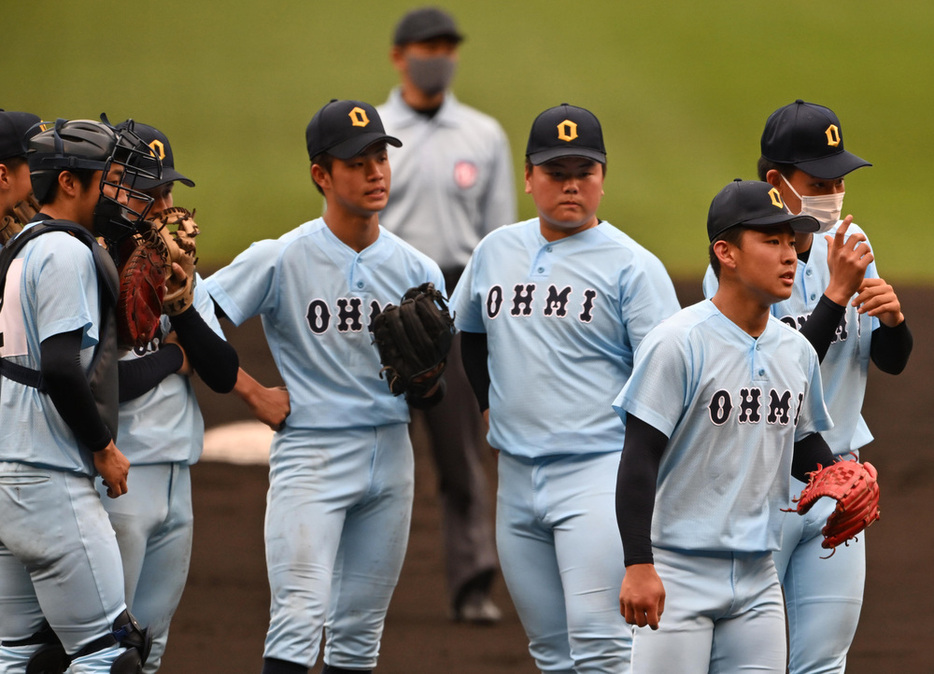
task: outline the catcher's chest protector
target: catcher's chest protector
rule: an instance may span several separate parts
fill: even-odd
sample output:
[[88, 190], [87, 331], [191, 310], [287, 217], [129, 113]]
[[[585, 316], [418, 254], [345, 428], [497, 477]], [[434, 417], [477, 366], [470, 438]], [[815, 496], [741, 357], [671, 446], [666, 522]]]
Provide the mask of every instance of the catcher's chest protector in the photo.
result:
[[[90, 365], [89, 381], [102, 419], [115, 439], [118, 425], [117, 349], [116, 326], [113, 314], [117, 295], [117, 270], [109, 255], [98, 243], [90, 232], [79, 225], [65, 221], [49, 220], [35, 225], [8, 241], [0, 251], [0, 312], [2, 308], [7, 274], [13, 260], [27, 243], [38, 236], [51, 232], [60, 231], [71, 233], [89, 248], [95, 262], [100, 288], [100, 302], [101, 324], [99, 328], [100, 338]], [[0, 375], [22, 384], [46, 391], [40, 372], [17, 364], [0, 357]]]

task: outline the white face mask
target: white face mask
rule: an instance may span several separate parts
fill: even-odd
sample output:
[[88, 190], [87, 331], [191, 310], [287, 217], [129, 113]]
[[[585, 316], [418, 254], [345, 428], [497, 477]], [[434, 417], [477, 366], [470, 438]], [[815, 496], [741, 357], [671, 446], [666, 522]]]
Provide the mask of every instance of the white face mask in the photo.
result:
[[783, 175], [782, 179], [788, 187], [801, 202], [801, 209], [799, 214], [812, 216], [819, 222], [820, 226], [818, 233], [828, 232], [840, 219], [845, 192], [814, 196], [800, 196]]

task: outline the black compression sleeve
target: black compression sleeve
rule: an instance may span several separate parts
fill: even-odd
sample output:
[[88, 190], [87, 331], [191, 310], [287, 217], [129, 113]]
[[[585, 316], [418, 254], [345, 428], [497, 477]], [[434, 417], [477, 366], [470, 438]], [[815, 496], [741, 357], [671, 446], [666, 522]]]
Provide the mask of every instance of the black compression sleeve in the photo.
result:
[[825, 467], [834, 463], [835, 458], [829, 446], [819, 433], [813, 433], [794, 443], [791, 473], [794, 478], [803, 482], [808, 482], [807, 473], [817, 470], [819, 465]]
[[122, 360], [118, 361], [119, 385], [119, 399], [121, 403], [137, 398], [157, 385], [168, 376], [178, 371], [182, 366], [184, 357], [181, 349], [176, 344], [167, 344], [155, 352], [144, 357], [130, 360]]
[[633, 415], [627, 414], [625, 441], [618, 472], [616, 492], [616, 509], [618, 526], [624, 549], [625, 565], [653, 563], [651, 527], [656, 495], [658, 473], [662, 455], [669, 439], [660, 431]]
[[826, 295], [822, 295], [816, 307], [800, 329], [801, 334], [806, 337], [815, 349], [821, 362], [824, 358], [830, 345], [835, 338], [837, 329], [845, 313], [845, 307], [838, 304], [829, 299]]
[[489, 408], [489, 394], [490, 378], [488, 368], [488, 352], [487, 335], [483, 333], [477, 333], [461, 332], [461, 338], [462, 360], [467, 377], [477, 399], [481, 413]]
[[902, 372], [907, 363], [913, 347], [913, 337], [907, 325], [907, 321], [903, 320], [900, 324], [892, 328], [881, 324], [872, 334], [870, 351], [871, 359], [880, 370], [889, 374], [898, 374]]
[[85, 372], [80, 360], [82, 333], [80, 329], [71, 332], [56, 334], [43, 341], [40, 346], [41, 372], [49, 397], [59, 414], [84, 446], [93, 451], [104, 449], [112, 441], [112, 436], [101, 418]]
[[179, 340], [187, 355], [192, 367], [206, 384], [215, 392], [226, 393], [232, 391], [236, 383], [239, 367], [238, 354], [232, 346], [210, 328], [195, 308], [191, 306], [181, 314], [171, 317], [172, 326], [176, 330]]

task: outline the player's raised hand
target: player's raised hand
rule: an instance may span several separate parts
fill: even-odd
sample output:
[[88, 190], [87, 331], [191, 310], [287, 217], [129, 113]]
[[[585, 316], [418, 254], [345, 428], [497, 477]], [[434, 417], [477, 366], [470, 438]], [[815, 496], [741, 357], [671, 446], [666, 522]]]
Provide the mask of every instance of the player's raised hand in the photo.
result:
[[130, 462], [116, 446], [112, 440], [105, 448], [93, 453], [94, 464], [96, 469], [103, 479], [103, 483], [107, 488], [107, 495], [111, 498], [116, 498], [128, 492], [127, 479], [130, 466]]
[[879, 278], [866, 278], [858, 289], [858, 295], [852, 300], [852, 304], [860, 314], [866, 314], [876, 317], [887, 327], [894, 327], [900, 324], [904, 319], [899, 300], [892, 286], [883, 279]]
[[867, 242], [867, 237], [862, 233], [856, 233], [846, 236], [846, 232], [853, 220], [853, 215], [847, 215], [833, 236], [825, 235], [828, 244], [827, 263], [830, 274], [830, 280], [824, 293], [828, 298], [844, 307], [857, 291], [864, 278], [866, 269], [874, 258]]
[[620, 591], [620, 610], [627, 623], [641, 627], [648, 625], [652, 630], [657, 630], [664, 608], [666, 595], [664, 587], [655, 569], [654, 564], [634, 564], [627, 567]]

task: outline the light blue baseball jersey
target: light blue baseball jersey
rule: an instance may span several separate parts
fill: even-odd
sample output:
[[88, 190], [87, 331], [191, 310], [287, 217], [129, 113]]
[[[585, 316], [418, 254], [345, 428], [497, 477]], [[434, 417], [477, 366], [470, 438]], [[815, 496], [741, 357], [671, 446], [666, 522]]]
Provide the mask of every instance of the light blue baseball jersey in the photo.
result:
[[[98, 328], [100, 317], [97, 273], [91, 252], [86, 245], [68, 233], [50, 232], [27, 243], [12, 264], [7, 275], [3, 306], [0, 312], [0, 333], [3, 337], [0, 354], [14, 362], [32, 369], [40, 369], [40, 346], [42, 341], [53, 335], [82, 330], [81, 364], [88, 369], [98, 340]], [[58, 413], [48, 396], [35, 388], [4, 378], [0, 384], [0, 460], [19, 462], [90, 475], [96, 474], [91, 453], [79, 446], [76, 437]]]
[[406, 289], [429, 281], [445, 293], [443, 278], [437, 264], [382, 227], [375, 242], [358, 253], [339, 240], [321, 218], [306, 223], [275, 240], [258, 241], [205, 281], [204, 286], [235, 326], [254, 315], [261, 316], [269, 348], [289, 391], [291, 411], [286, 423], [293, 428], [340, 428], [405, 423], [410, 419], [405, 398], [391, 396], [386, 381], [380, 378], [381, 363], [369, 329], [372, 318], [388, 303], [399, 304]]
[[771, 315], [761, 336], [755, 339], [723, 315], [709, 299], [680, 311], [649, 333], [637, 350], [633, 374], [612, 405], [623, 419], [630, 412], [670, 438], [661, 459], [652, 527], [653, 546], [686, 550], [759, 552], [779, 549], [781, 519], [774, 516], [780, 508], [787, 507], [794, 442], [812, 433], [826, 430], [832, 425], [823, 401], [817, 354], [804, 337]]
[[[204, 423], [190, 377], [172, 373], [154, 387], [135, 399], [121, 403], [119, 410], [119, 448], [134, 465], [174, 462], [193, 464], [200, 458], [203, 446]], [[194, 306], [210, 328], [222, 338], [223, 333], [214, 311], [214, 303], [197, 274], [194, 295]], [[142, 349], [128, 351], [121, 360], [130, 360], [143, 357], [156, 350], [172, 329], [170, 319], [163, 314], [158, 338]]]
[[[871, 441], [873, 437], [861, 414], [868, 374], [872, 331], [879, 327], [879, 319], [865, 315], [860, 315], [855, 307], [848, 305], [834, 340], [831, 344], [820, 366], [822, 376], [824, 396], [835, 427], [823, 435], [835, 454], [839, 455], [857, 450]], [[828, 243], [822, 234], [814, 234], [807, 262], [798, 262], [793, 292], [790, 298], [772, 306], [772, 314], [791, 326], [800, 329], [817, 305], [830, 281], [830, 274], [827, 264]], [[709, 298], [717, 291], [717, 279], [709, 267], [704, 279], [704, 295]], [[879, 278], [875, 262], [871, 262], [866, 271], [865, 278]], [[846, 235], [864, 232], [856, 225], [851, 223]], [[827, 234], [833, 236], [840, 222]]]
[[628, 236], [607, 222], [551, 243], [542, 236], [538, 217], [493, 231], [478, 245], [451, 299], [456, 325], [462, 331], [487, 334], [490, 378], [490, 445], [518, 456], [535, 457], [547, 455], [620, 451], [624, 432], [608, 402], [630, 375], [635, 349], [651, 328], [679, 309], [674, 288], [660, 260]]
[[397, 87], [378, 110], [387, 132], [402, 141], [402, 148], [388, 147], [392, 171], [392, 189], [387, 206], [380, 214], [380, 223], [432, 258], [444, 269], [464, 267], [476, 245], [485, 234], [499, 226], [514, 222], [516, 217], [515, 188], [510, 148], [506, 134], [495, 119], [459, 102], [449, 91], [440, 109], [430, 118], [413, 110], [402, 99], [400, 91]]

